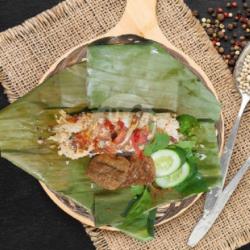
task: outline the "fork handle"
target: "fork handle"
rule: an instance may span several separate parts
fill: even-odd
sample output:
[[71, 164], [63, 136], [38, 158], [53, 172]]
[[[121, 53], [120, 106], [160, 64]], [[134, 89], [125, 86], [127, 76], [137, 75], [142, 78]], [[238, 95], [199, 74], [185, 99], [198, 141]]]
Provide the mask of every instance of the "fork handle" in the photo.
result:
[[248, 103], [250, 99], [250, 97], [247, 95], [242, 94], [242, 99], [241, 106], [239, 112], [232, 129], [230, 134], [224, 147], [224, 150], [221, 159], [221, 164], [222, 182], [222, 188], [224, 185], [228, 170], [230, 161], [233, 151], [234, 146], [236, 139], [236, 137], [238, 130], [240, 124], [241, 118]]

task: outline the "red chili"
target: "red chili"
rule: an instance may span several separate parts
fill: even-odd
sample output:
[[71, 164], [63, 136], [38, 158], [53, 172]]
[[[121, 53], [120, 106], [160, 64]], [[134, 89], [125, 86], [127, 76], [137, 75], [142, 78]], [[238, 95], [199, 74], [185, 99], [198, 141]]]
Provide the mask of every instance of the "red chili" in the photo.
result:
[[117, 121], [117, 125], [118, 125], [120, 129], [123, 129], [125, 126], [124, 122], [120, 120]]
[[139, 147], [137, 143], [135, 143], [134, 139], [133, 141], [133, 136], [131, 139], [133, 148], [134, 148], [136, 154], [141, 160], [143, 158], [143, 154]]
[[122, 143], [125, 138], [127, 133], [127, 129], [126, 128], [122, 128], [124, 129], [121, 129], [115, 138], [113, 142], [116, 144], [118, 144]]
[[132, 141], [133, 139], [135, 143], [139, 144], [143, 144], [147, 142], [147, 140], [148, 132], [144, 129], [135, 129], [132, 135]]
[[110, 129], [108, 130], [113, 131], [115, 127], [110, 120], [106, 119], [105, 118], [104, 124], [105, 128]]
[[143, 129], [135, 129], [135, 130], [132, 135], [131, 137], [131, 141], [136, 154], [140, 159], [143, 157], [143, 154], [139, 147], [139, 144], [143, 144], [147, 142], [147, 138], [148, 134], [147, 130]]

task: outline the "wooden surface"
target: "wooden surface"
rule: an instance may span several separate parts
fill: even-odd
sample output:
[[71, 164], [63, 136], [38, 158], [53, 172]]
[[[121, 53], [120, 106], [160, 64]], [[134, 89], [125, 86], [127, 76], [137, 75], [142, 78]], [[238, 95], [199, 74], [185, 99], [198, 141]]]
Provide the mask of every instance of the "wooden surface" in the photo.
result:
[[[189, 57], [172, 45], [162, 33], [158, 25], [156, 14], [156, 0], [128, 0], [125, 11], [119, 23], [111, 30], [107, 33], [90, 41], [84, 43], [74, 48], [73, 48], [64, 55], [55, 63], [49, 69], [40, 80], [41, 83], [50, 76], [64, 69], [65, 67], [81, 61], [86, 54], [86, 46], [93, 41], [106, 37], [114, 37], [126, 34], [131, 34], [146, 38], [158, 42], [164, 46], [168, 52], [181, 61], [195, 73], [211, 91], [218, 99], [218, 97], [215, 90], [211, 82], [198, 65]], [[59, 197], [50, 190], [43, 184], [41, 183], [42, 186], [50, 198], [63, 210], [71, 216], [82, 223], [89, 225], [94, 226], [93, 218], [89, 215], [69, 202]], [[179, 215], [190, 207], [202, 195], [198, 195], [193, 197], [186, 199], [179, 203], [168, 204], [158, 209], [158, 216], [155, 224], [162, 224]], [[224, 131], [223, 118], [221, 115], [221, 120], [218, 128], [219, 132], [218, 139], [220, 143], [220, 150], [221, 152], [224, 142]], [[106, 229], [113, 230], [111, 227], [102, 227]]]

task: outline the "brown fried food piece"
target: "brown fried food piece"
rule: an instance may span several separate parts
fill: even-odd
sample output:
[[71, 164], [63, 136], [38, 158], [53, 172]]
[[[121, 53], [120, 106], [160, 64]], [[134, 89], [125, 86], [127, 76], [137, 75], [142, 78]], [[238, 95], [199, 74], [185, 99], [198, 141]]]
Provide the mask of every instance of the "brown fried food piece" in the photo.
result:
[[95, 157], [91, 160], [86, 173], [89, 178], [97, 184], [105, 189], [112, 190], [118, 189], [121, 185], [123, 183], [124, 183], [128, 176], [128, 172], [130, 167], [130, 162], [125, 157], [117, 156], [106, 154], [102, 154]]
[[149, 184], [153, 182], [155, 177], [155, 169], [153, 161], [151, 157], [146, 157], [146, 156], [141, 159], [133, 155], [130, 159], [130, 166], [128, 174], [128, 178], [122, 183], [121, 187], [127, 187], [133, 185], [145, 185]]

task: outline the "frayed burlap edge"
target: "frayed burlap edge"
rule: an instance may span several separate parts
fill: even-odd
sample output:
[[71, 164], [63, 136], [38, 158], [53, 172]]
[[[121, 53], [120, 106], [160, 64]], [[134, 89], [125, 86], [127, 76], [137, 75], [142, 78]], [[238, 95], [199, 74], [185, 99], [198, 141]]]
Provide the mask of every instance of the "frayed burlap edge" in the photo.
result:
[[[27, 36], [31, 33], [36, 33], [43, 30], [43, 26], [44, 27], [48, 25], [65, 17], [76, 10], [74, 9], [82, 6], [84, 2], [81, 0], [74, 0], [70, 1], [65, 1], [57, 5], [52, 8], [45, 11], [40, 14], [33, 17], [27, 20], [21, 24], [0, 33], [0, 44], [5, 45], [11, 44], [12, 41], [21, 37]], [[11, 83], [7, 75], [4, 74], [2, 68], [0, 68], [0, 84], [4, 87], [4, 92], [8, 97], [8, 99], [11, 103], [16, 100], [16, 96], [12, 92], [10, 87]]]
[[[212, 249], [214, 250], [233, 250], [249, 243], [250, 233], [250, 229], [245, 231], [244, 231], [227, 240], [221, 240], [217, 246]], [[108, 242], [105, 239], [102, 234], [103, 232], [102, 230], [87, 226], [84, 226], [86, 231], [89, 235], [90, 236], [93, 243], [97, 250], [110, 250]]]

